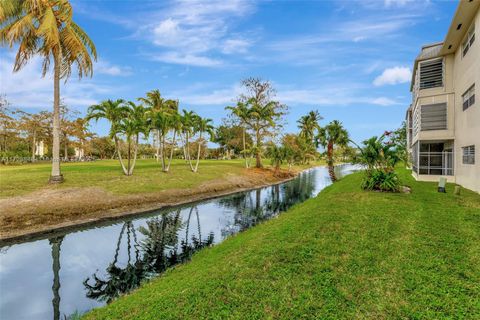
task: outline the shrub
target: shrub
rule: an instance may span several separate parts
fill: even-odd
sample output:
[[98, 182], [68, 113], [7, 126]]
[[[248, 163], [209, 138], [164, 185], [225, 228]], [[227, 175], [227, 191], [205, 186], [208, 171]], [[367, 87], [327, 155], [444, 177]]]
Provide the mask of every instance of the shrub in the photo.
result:
[[400, 187], [400, 182], [396, 172], [392, 171], [387, 171], [376, 169], [375, 170], [367, 171], [362, 181], [362, 188], [368, 190], [375, 190], [391, 192], [398, 192]]

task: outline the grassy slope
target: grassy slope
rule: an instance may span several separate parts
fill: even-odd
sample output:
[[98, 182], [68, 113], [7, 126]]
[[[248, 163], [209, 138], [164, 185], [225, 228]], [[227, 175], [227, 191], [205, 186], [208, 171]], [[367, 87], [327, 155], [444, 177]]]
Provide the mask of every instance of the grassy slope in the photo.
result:
[[[126, 194], [152, 192], [175, 188], [191, 188], [197, 186], [206, 181], [220, 179], [228, 174], [240, 175], [244, 173], [242, 160], [201, 160], [198, 173], [192, 173], [189, 168], [183, 160], [173, 160], [169, 175], [161, 172], [160, 164], [153, 160], [138, 160], [133, 176], [129, 177], [123, 175], [118, 160], [103, 160], [94, 162], [74, 163], [68, 163], [62, 164], [62, 171], [66, 181], [58, 187], [64, 188], [73, 187], [99, 187], [117, 194]], [[49, 187], [47, 182], [50, 174], [51, 166], [48, 162], [39, 164], [16, 166], [0, 166], [0, 198], [8, 197], [25, 194], [40, 189]]]
[[297, 206], [279, 217], [227, 240], [222, 244], [198, 253], [190, 263], [178, 267], [106, 307], [95, 310], [87, 315], [86, 319], [225, 319], [263, 319], [267, 318], [298, 319], [302, 318], [335, 319], [394, 319], [401, 318], [420, 319], [461, 318], [480, 319], [480, 196], [466, 190], [459, 196], [452, 195], [453, 187], [449, 184], [446, 195], [435, 192], [435, 184], [415, 182], [404, 169], [401, 173], [404, 182], [413, 188], [413, 194], [388, 194], [360, 191], [359, 187], [361, 175], [355, 174], [326, 189], [317, 197]]

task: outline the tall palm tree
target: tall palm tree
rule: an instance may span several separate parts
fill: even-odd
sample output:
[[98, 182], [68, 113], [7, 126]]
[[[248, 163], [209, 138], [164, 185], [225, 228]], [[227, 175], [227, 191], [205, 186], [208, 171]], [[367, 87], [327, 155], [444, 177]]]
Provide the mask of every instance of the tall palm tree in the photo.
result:
[[110, 123], [110, 129], [109, 136], [114, 140], [115, 144], [115, 151], [118, 155], [119, 160], [122, 167], [123, 172], [127, 172], [127, 171], [123, 163], [121, 152], [120, 143], [117, 133], [118, 133], [118, 126], [121, 120], [125, 118], [129, 112], [129, 108], [125, 105], [125, 101], [122, 99], [112, 100], [108, 99], [103, 101], [99, 104], [90, 106], [88, 110], [86, 120], [89, 121], [93, 119], [97, 121], [102, 118], [108, 120]]
[[194, 127], [195, 125], [195, 129], [199, 134], [199, 138], [197, 141], [198, 146], [196, 163], [194, 169], [191, 171], [196, 172], [198, 171], [199, 162], [200, 158], [201, 148], [203, 141], [203, 136], [202, 138], [203, 133], [208, 133], [212, 139], [213, 135], [214, 137], [214, 128], [212, 124], [212, 119], [205, 118], [201, 118], [200, 116], [196, 117]]
[[85, 32], [72, 20], [73, 10], [68, 0], [17, 0], [15, 1], [0, 1], [0, 42], [11, 47], [18, 44], [18, 50], [15, 60], [13, 71], [18, 72], [34, 55], [40, 55], [43, 59], [43, 65], [42, 76], [45, 76], [49, 68], [51, 60], [53, 60], [54, 84], [52, 169], [50, 179], [50, 183], [59, 183], [63, 181], [60, 166], [60, 79], [67, 79], [70, 75], [74, 63], [80, 79], [83, 75], [92, 76], [93, 72], [92, 56], [96, 60], [96, 50], [94, 44]]
[[242, 152], [245, 162], [245, 168], [249, 168], [250, 165], [249, 160], [249, 156], [247, 156], [246, 142], [246, 138], [247, 122], [249, 120], [250, 116], [250, 110], [247, 104], [244, 103], [239, 101], [236, 106], [227, 106], [226, 108], [227, 110], [231, 110], [232, 114], [239, 120], [239, 124], [242, 128], [243, 131], [242, 134], [243, 149]]
[[338, 120], [334, 120], [324, 127], [320, 129], [317, 138], [318, 143], [327, 149], [327, 162], [329, 170], [329, 174], [332, 182], [338, 181], [337, 180], [334, 170], [334, 159], [333, 155], [335, 146], [346, 146], [349, 141], [349, 135], [347, 131]]

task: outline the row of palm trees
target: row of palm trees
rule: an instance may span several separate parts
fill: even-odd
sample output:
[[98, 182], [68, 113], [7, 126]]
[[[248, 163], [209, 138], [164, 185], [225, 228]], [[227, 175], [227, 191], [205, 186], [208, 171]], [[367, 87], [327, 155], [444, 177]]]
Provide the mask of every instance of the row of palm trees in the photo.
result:
[[[143, 97], [137, 99], [139, 103], [122, 99], [112, 100], [105, 100], [100, 103], [89, 108], [87, 116], [87, 120], [107, 119], [110, 123], [110, 136], [114, 141], [117, 155], [124, 173], [128, 176], [132, 175], [135, 167], [139, 142], [141, 135], [146, 139], [152, 135], [156, 150], [156, 160], [161, 163], [163, 172], [169, 172], [175, 149], [180, 142], [183, 149], [183, 156], [191, 171], [198, 172], [201, 152], [207, 141], [204, 136], [208, 134], [211, 140], [214, 134], [214, 129], [211, 119], [201, 117], [193, 111], [182, 110], [181, 114], [178, 109], [179, 104], [177, 100], [164, 99], [161, 95], [159, 90], [152, 90]], [[121, 143], [123, 139], [126, 143], [127, 149], [126, 160], [122, 155]], [[192, 144], [193, 140], [197, 146], [196, 155], [192, 155]]]

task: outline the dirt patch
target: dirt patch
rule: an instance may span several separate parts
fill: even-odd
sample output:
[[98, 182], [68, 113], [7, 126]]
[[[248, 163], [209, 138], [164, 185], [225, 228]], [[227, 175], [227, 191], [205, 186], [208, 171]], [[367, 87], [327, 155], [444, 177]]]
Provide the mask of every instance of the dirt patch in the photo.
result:
[[25, 195], [0, 200], [0, 240], [10, 239], [35, 233], [39, 233], [72, 226], [100, 221], [106, 219], [136, 214], [150, 210], [211, 198], [235, 192], [273, 184], [285, 181], [294, 177], [298, 173], [283, 172], [275, 174], [271, 169], [251, 169], [246, 171], [243, 176], [231, 175], [224, 178], [206, 182], [196, 188], [188, 189], [174, 189], [153, 193], [126, 195], [116, 195], [97, 187], [83, 188], [53, 189], [45, 189]]

